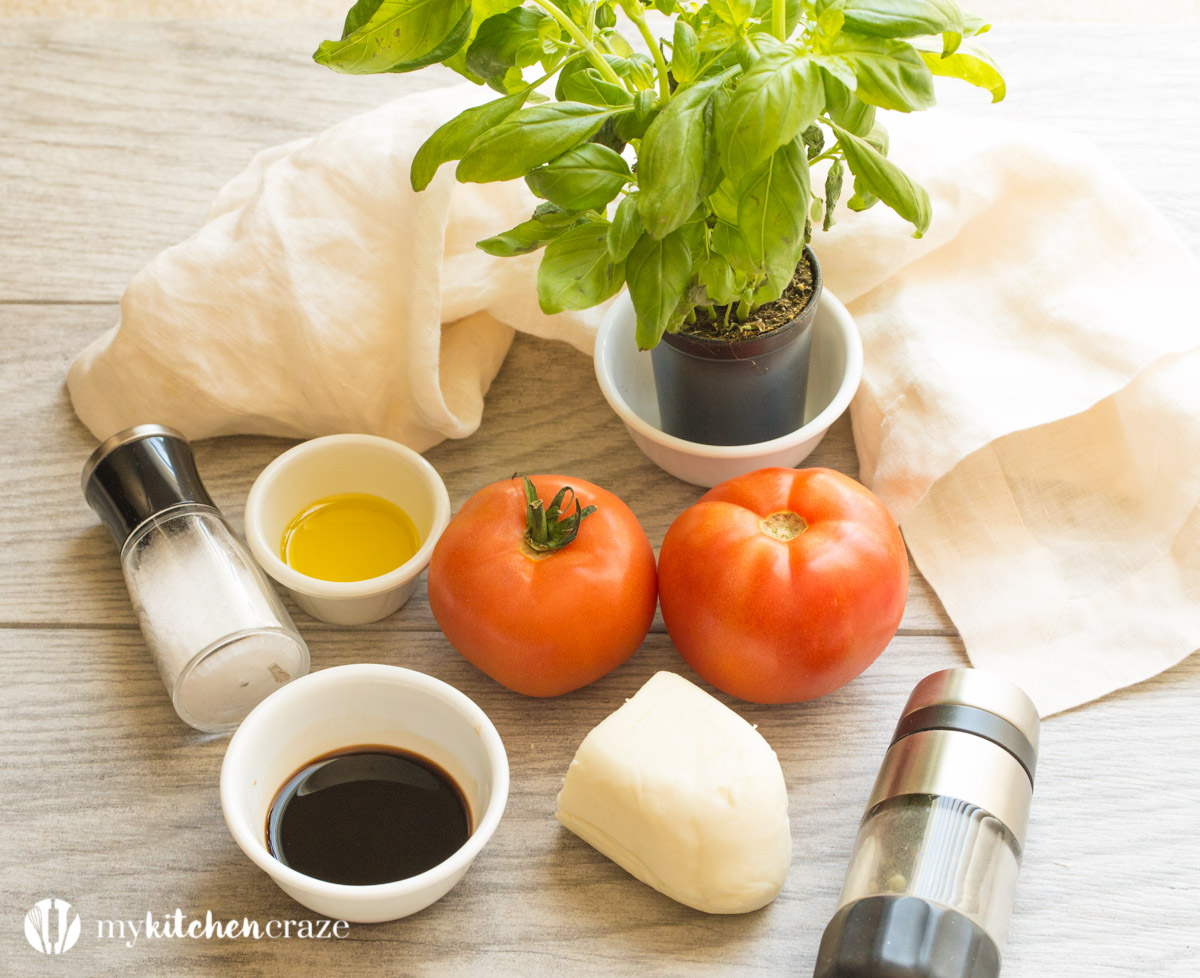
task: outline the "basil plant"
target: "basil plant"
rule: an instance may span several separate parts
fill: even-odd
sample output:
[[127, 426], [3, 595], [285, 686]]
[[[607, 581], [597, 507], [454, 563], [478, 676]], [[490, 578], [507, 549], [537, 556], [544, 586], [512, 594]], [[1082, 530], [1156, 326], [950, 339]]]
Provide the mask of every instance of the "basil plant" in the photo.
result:
[[[637, 345], [648, 349], [706, 306], [709, 315], [743, 320], [756, 308], [779, 297], [791, 280], [814, 225], [829, 229], [840, 197], [855, 211], [883, 202], [923, 234], [931, 218], [929, 195], [887, 157], [888, 141], [876, 110], [915, 111], [934, 105], [933, 75], [956, 77], [1003, 98], [1004, 79], [987, 53], [968, 40], [988, 27], [947, 0], [422, 0], [359, 0], [348, 13], [341, 40], [323, 42], [313, 58], [341, 73], [407, 72], [439, 62], [496, 91], [500, 97], [463, 112], [434, 132], [412, 161], [411, 186], [423, 190], [442, 164], [455, 160], [460, 183], [523, 179], [541, 202], [526, 221], [477, 245], [491, 255], [512, 256], [545, 248], [538, 274], [538, 301], [547, 313], [596, 306], [627, 284], [637, 316]], [[646, 15], [651, 8], [671, 17], [652, 30]]]

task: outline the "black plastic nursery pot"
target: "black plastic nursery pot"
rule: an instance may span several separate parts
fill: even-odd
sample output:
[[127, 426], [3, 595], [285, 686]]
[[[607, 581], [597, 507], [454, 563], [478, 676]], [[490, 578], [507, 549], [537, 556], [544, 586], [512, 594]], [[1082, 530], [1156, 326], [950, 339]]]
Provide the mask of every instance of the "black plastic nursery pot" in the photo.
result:
[[755, 444], [785, 435], [803, 426], [813, 323], [822, 287], [820, 267], [811, 250], [804, 250], [813, 272], [813, 291], [798, 317], [777, 328], [743, 339], [712, 338], [682, 333], [667, 333], [651, 352], [662, 431], [689, 441], [712, 445]]

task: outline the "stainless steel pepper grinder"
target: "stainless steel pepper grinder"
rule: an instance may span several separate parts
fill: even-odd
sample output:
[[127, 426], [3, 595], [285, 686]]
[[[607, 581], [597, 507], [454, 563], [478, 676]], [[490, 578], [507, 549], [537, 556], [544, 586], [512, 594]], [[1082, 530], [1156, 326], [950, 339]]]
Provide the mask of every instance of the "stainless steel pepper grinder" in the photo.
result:
[[993, 674], [960, 667], [923, 678], [910, 695], [868, 801], [837, 908], [823, 935], [813, 978], [996, 978], [1000, 970], [1000, 950], [1006, 933], [1030, 809], [1040, 723], [1036, 706], [1019, 687]]

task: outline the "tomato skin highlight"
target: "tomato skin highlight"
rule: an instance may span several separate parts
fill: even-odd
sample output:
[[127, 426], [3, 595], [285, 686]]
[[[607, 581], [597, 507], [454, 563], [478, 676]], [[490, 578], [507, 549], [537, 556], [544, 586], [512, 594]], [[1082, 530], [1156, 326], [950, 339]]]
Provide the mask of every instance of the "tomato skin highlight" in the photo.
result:
[[[898, 528], [881, 502], [861, 484], [834, 470], [773, 468], [756, 471], [716, 486], [673, 522], [664, 539], [659, 556], [660, 606], [668, 632], [684, 660], [709, 684], [740, 699], [761, 703], [797, 702], [817, 698], [842, 686], [865, 670], [887, 646], [899, 625], [906, 600], [909, 573], [906, 549]], [[779, 513], [799, 515], [805, 527], [787, 540], [773, 536], [761, 521]], [[786, 517], [775, 520], [786, 528], [798, 523]]]
[[560, 551], [535, 557], [524, 545], [527, 502], [520, 478], [489, 484], [474, 494], [453, 518], [434, 549], [429, 569], [428, 588], [431, 611], [450, 643], [466, 659], [505, 687], [532, 697], [556, 696], [589, 684], [625, 662], [642, 643], [652, 623], [657, 602], [657, 575], [652, 547], [634, 514], [618, 497], [592, 483], [559, 475], [529, 476], [546, 506], [563, 486], [571, 486], [582, 506], [598, 507], [581, 522], [577, 537]]

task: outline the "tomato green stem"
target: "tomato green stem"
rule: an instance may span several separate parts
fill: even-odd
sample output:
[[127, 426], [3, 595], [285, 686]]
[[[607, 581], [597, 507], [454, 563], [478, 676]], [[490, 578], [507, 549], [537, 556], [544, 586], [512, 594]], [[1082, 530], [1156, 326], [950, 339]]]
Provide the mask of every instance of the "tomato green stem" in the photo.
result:
[[[549, 554], [562, 549], [575, 539], [583, 519], [597, 510], [594, 505], [582, 507], [573, 489], [568, 486], [562, 487], [554, 497], [547, 509], [530, 479], [523, 476], [527, 508], [527, 527], [523, 542], [536, 554]], [[573, 502], [574, 512], [568, 512]]]

